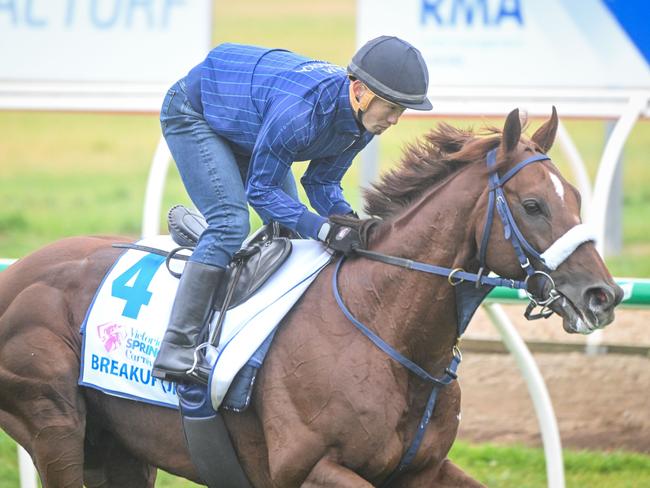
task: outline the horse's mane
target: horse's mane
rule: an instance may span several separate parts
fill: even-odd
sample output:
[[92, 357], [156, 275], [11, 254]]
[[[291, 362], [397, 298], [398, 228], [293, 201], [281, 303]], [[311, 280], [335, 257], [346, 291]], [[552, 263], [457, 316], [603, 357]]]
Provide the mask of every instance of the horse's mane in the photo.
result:
[[365, 210], [368, 215], [384, 218], [389, 217], [407, 206], [435, 184], [465, 166], [480, 161], [484, 163], [486, 153], [500, 144], [502, 130], [494, 127], [486, 127], [479, 132], [469, 129], [465, 130], [453, 127], [445, 123], [441, 123], [414, 143], [409, 144], [404, 151], [399, 166], [383, 175], [378, 183], [373, 183], [372, 188], [364, 190]]

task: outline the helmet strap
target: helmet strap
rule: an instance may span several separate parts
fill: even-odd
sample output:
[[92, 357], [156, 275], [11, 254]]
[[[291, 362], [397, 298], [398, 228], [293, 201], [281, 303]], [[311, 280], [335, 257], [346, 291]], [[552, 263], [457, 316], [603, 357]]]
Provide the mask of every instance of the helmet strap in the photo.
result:
[[369, 105], [376, 95], [367, 87], [364, 93], [358, 101], [353, 87], [353, 83], [350, 83], [349, 88], [349, 96], [351, 105], [353, 110], [358, 117], [360, 117], [361, 113], [367, 111]]

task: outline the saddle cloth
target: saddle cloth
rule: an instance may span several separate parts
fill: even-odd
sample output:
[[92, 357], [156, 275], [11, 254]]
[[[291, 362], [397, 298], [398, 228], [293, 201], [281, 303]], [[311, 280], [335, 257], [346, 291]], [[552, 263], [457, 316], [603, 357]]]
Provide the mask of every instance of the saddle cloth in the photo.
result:
[[[88, 310], [81, 328], [83, 339], [80, 385], [97, 389], [108, 394], [178, 409], [176, 384], [154, 378], [150, 373], [167, 325], [178, 283], [165, 267], [165, 257], [129, 248], [115, 263], [104, 278]], [[319, 242], [308, 240], [293, 240], [291, 253], [282, 267], [246, 302], [228, 311], [223, 325], [219, 346], [206, 356], [212, 365], [211, 386], [212, 405], [216, 409], [223, 400], [234, 377], [275, 328], [331, 258], [330, 252]], [[141, 241], [137, 244], [167, 251], [178, 246], [169, 236], [157, 236]], [[171, 266], [174, 271], [181, 272], [184, 261], [173, 260]]]

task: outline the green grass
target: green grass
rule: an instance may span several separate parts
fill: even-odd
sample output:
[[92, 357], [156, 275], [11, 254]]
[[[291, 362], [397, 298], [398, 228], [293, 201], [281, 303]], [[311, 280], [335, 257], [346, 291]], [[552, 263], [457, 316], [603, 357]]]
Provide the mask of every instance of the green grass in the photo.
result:
[[[547, 486], [544, 454], [542, 449], [519, 446], [505, 446], [486, 444], [476, 446], [458, 440], [451, 450], [450, 458], [471, 475], [491, 488], [534, 488]], [[564, 452], [566, 488], [602, 487], [613, 488], [635, 488], [650, 485], [650, 457], [638, 454], [623, 452], [610, 452], [576, 451], [567, 450]], [[15, 446], [8, 437], [0, 432], [0, 488], [15, 488], [19, 486]], [[199, 486], [159, 470], [156, 488], [183, 488]]]
[[241, 2], [215, 2], [214, 42], [237, 42], [270, 47], [281, 47], [312, 56], [313, 58], [325, 60], [342, 65], [346, 65], [355, 47], [355, 2], [351, 0], [315, 0], [304, 2], [293, 0], [275, 0], [271, 2], [260, 0]]
[[[462, 442], [456, 442], [451, 451], [450, 458], [473, 476], [491, 488], [530, 488], [547, 486], [545, 461], [543, 450], [521, 446], [501, 446], [486, 444], [475, 446]], [[650, 458], [644, 455], [621, 452], [603, 452], [565, 450], [564, 455], [566, 484], [567, 488], [603, 487], [612, 488], [632, 488], [650, 486]]]
[[15, 488], [19, 486], [19, 474], [17, 464], [17, 452], [16, 445], [7, 435], [0, 431], [0, 488]]

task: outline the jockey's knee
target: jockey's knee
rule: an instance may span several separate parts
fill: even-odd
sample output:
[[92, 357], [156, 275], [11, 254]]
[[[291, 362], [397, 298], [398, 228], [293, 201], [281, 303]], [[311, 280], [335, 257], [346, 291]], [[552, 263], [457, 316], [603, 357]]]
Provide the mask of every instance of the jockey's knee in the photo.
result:
[[234, 254], [240, 249], [243, 242], [249, 234], [250, 230], [249, 216], [248, 212], [235, 211], [230, 213], [227, 219], [224, 219], [215, 224], [209, 224], [201, 236], [198, 245], [194, 252], [193, 259], [204, 263], [226, 268]]

